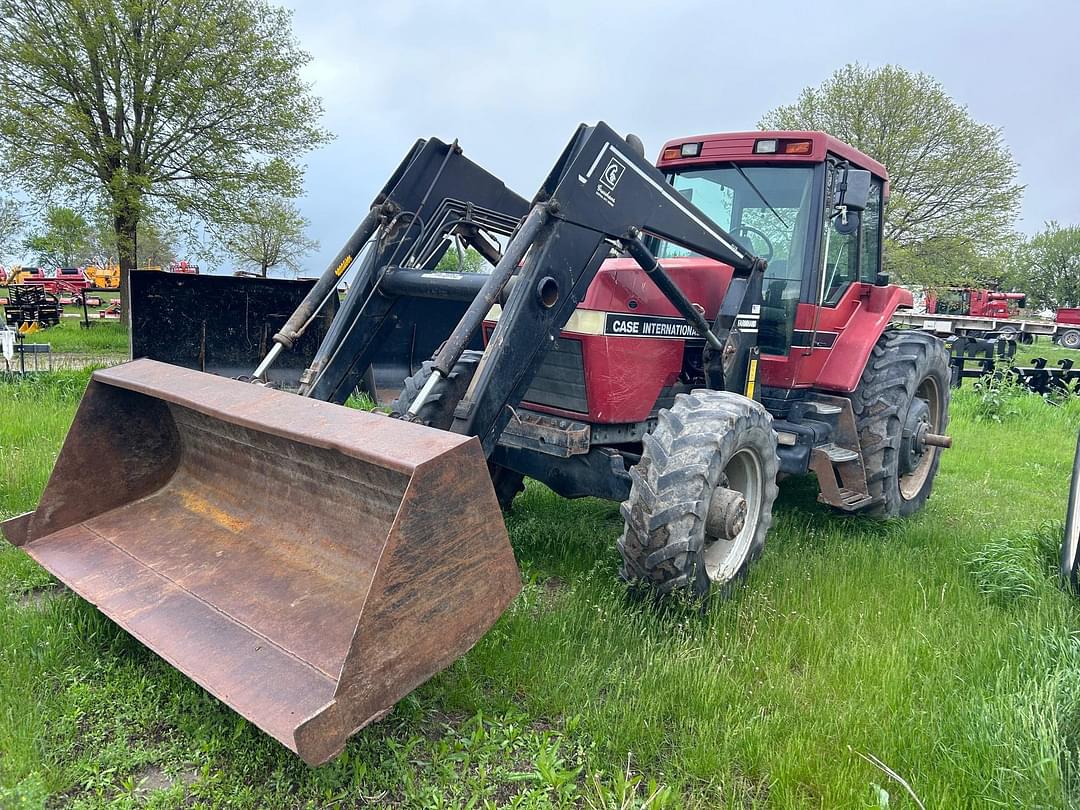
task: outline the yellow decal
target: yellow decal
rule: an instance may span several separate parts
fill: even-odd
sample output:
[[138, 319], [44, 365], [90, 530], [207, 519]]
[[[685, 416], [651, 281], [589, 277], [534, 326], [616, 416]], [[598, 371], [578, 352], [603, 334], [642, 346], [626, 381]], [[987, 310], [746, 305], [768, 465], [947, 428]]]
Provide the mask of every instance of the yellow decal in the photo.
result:
[[335, 271], [335, 276], [340, 277], [348, 268], [351, 264], [353, 256], [347, 255], [341, 262], [338, 266]]
[[751, 358], [748, 371], [745, 396], [749, 399], [753, 399], [755, 391], [758, 362], [757, 358]]

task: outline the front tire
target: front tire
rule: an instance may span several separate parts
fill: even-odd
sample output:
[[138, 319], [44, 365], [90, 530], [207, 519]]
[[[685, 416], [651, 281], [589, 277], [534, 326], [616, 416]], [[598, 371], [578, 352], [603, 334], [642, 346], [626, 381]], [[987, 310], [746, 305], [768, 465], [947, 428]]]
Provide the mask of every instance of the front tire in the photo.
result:
[[920, 510], [929, 498], [939, 465], [941, 449], [920, 444], [920, 434], [927, 432], [941, 434], [946, 431], [951, 394], [949, 356], [942, 341], [926, 333], [913, 330], [886, 330], [873, 349], [856, 390], [850, 395], [871, 499], [859, 512], [881, 517], [907, 516]]
[[632, 584], [649, 586], [661, 594], [684, 588], [699, 597], [707, 596], [714, 585], [726, 593], [746, 572], [751, 562], [761, 554], [772, 520], [772, 507], [777, 495], [778, 458], [771, 416], [761, 404], [729, 392], [701, 390], [678, 395], [671, 410], [661, 410], [655, 431], [644, 438], [642, 460], [631, 469], [632, 488], [621, 509], [625, 524], [618, 546], [623, 559], [620, 575]]

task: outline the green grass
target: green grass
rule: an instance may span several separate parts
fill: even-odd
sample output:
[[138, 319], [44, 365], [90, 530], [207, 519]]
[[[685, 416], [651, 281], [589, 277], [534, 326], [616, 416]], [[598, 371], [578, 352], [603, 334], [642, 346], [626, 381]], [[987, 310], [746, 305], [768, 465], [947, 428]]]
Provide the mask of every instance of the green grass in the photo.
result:
[[128, 350], [128, 335], [126, 327], [117, 321], [96, 321], [92, 315], [90, 328], [83, 328], [81, 319], [63, 318], [58, 325], [37, 331], [26, 338], [27, 342], [36, 343], [49, 343], [52, 352], [66, 352], [84, 354], [104, 354], [109, 353], [126, 354]]
[[[967, 387], [953, 401], [954, 449], [947, 452], [929, 509], [910, 520], [884, 523], [838, 517], [816, 503], [812, 480], [785, 480], [765, 555], [735, 597], [699, 613], [676, 606], [661, 611], [627, 599], [617, 579], [618, 506], [600, 501], [564, 501], [532, 482], [507, 522], [526, 586], [511, 608], [467, 656], [400, 703], [387, 719], [361, 732], [332, 764], [313, 770], [180, 675], [72, 594], [50, 587], [50, 579], [18, 550], [0, 542], [0, 806], [155, 806], [321, 807], [396, 806], [641, 807], [688, 807], [871, 808], [887, 790], [892, 808], [915, 807], [901, 786], [868, 760], [875, 757], [906, 779], [928, 808], [1074, 806], [1080, 798], [1080, 603], [1058, 589], [1053, 572], [1074, 442], [1080, 422], [1080, 401], [1055, 408], [1030, 395], [985, 396]], [[87, 376], [70, 372], [0, 385], [0, 516], [34, 507]]]
[[1049, 339], [1043, 338], [1030, 345], [1018, 345], [1017, 354], [1011, 365], [1029, 365], [1034, 358], [1041, 357], [1047, 359], [1049, 365], [1053, 365], [1062, 359], [1072, 359], [1075, 363], [1080, 363], [1080, 351], [1064, 348], [1053, 343]]

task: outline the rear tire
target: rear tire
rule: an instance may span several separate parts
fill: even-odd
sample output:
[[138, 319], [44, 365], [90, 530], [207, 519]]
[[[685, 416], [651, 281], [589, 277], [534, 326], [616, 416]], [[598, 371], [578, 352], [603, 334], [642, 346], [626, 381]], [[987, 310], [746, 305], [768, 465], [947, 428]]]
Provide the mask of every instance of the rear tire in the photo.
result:
[[1059, 345], [1072, 350], [1080, 349], [1080, 331], [1071, 329], [1062, 333], [1058, 339]]
[[923, 421], [932, 433], [944, 433], [948, 423], [948, 409], [951, 396], [949, 356], [943, 343], [931, 335], [913, 330], [886, 330], [873, 349], [857, 388], [850, 396], [855, 417], [871, 501], [858, 511], [880, 517], [907, 516], [921, 509], [929, 498], [940, 461], [940, 448], [926, 446], [919, 452], [913, 451], [910, 433]]
[[[476, 350], [466, 350], [451, 371], [450, 375], [435, 389], [421, 407], [415, 419], [424, 425], [448, 431], [453, 423], [455, 406], [464, 396], [471, 382], [483, 353]], [[521, 474], [489, 462], [488, 466], [499, 505], [504, 512], [509, 511], [515, 498], [524, 488], [524, 479]], [[417, 373], [406, 378], [401, 393], [390, 405], [390, 415], [395, 418], [404, 418], [413, 402], [433, 372], [434, 366], [433, 361], [425, 361]]]
[[[629, 583], [650, 586], [661, 594], [684, 588], [699, 597], [707, 596], [714, 584], [725, 594], [744, 576], [751, 562], [760, 555], [772, 521], [772, 507], [777, 495], [778, 458], [771, 416], [761, 404], [729, 392], [699, 390], [677, 396], [671, 410], [660, 410], [656, 430], [644, 438], [642, 460], [630, 470], [632, 485], [629, 498], [620, 506], [626, 527], [617, 545], [624, 561], [619, 574]], [[745, 518], [732, 540], [711, 532], [710, 509], [714, 499], [736, 489], [745, 499]]]

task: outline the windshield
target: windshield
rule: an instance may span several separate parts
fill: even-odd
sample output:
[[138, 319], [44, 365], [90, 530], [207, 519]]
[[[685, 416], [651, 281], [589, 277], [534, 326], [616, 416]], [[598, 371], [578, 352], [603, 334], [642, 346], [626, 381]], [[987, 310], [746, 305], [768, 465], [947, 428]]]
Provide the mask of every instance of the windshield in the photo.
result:
[[[768, 261], [763, 290], [764, 303], [759, 336], [760, 349], [765, 353], [786, 354], [790, 346], [807, 247], [814, 172], [812, 167], [743, 166], [729, 165], [669, 175], [669, 180], [677, 190], [750, 251]], [[692, 252], [672, 243], [661, 243], [658, 253], [660, 259], [690, 256]]]

